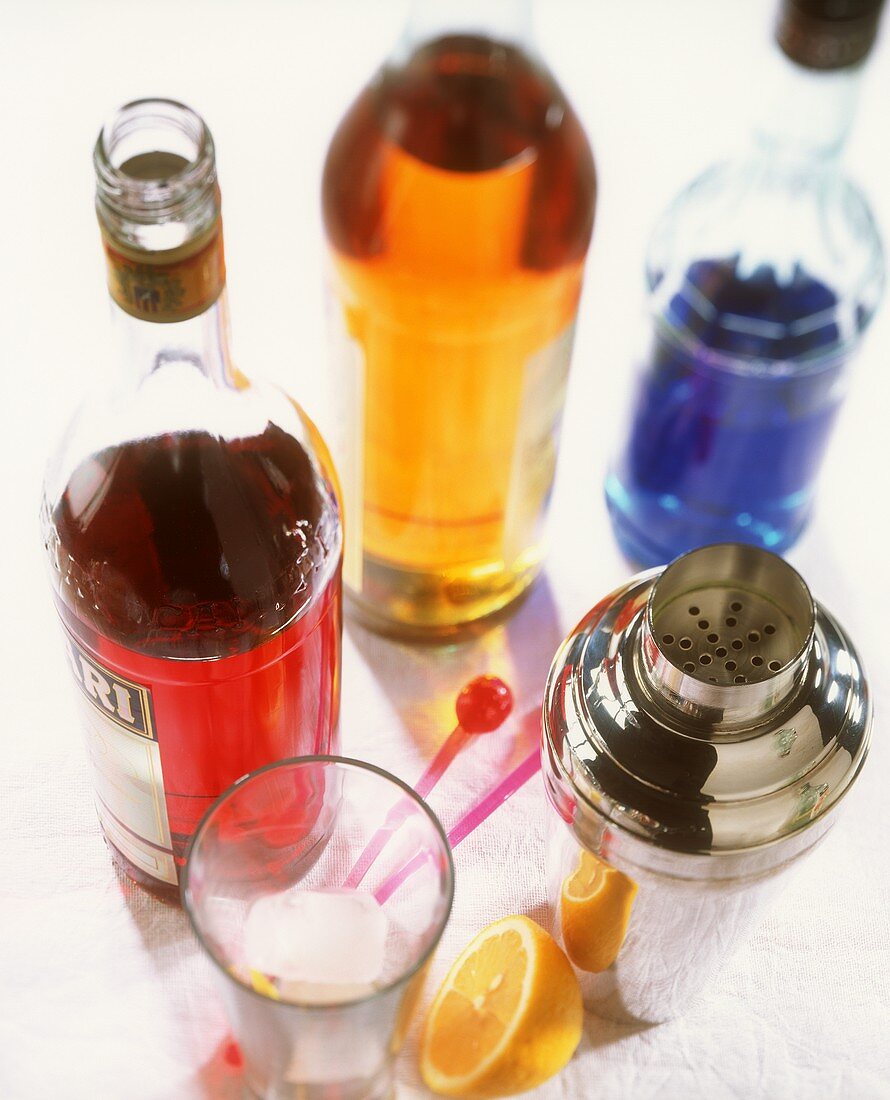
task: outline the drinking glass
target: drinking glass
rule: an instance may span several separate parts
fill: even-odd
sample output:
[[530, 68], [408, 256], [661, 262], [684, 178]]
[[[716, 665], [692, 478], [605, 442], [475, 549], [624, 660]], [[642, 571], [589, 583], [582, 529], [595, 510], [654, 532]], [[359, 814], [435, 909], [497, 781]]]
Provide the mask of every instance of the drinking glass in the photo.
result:
[[214, 962], [233, 1030], [243, 1052], [246, 1084], [255, 1096], [270, 1100], [375, 1100], [393, 1095], [393, 1064], [419, 999], [426, 968], [450, 915], [454, 884], [451, 852], [441, 825], [423, 801], [401, 781], [370, 764], [335, 756], [306, 756], [270, 765], [243, 777], [217, 800], [200, 823], [191, 843], [182, 884], [183, 901], [200, 943]]

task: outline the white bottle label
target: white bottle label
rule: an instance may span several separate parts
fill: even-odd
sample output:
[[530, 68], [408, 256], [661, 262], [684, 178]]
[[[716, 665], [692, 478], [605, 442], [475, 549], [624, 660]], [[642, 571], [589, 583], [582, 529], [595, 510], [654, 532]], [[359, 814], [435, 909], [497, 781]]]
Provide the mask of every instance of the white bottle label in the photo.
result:
[[123, 678], [100, 664], [67, 635], [66, 640], [73, 674], [80, 691], [82, 713], [99, 820], [106, 834], [123, 855], [137, 867], [157, 879], [175, 885], [178, 881], [167, 814], [159, 747], [157, 741], [151, 694], [147, 687]]
[[562, 418], [570, 367], [575, 327], [573, 322], [548, 344], [527, 359], [526, 364], [512, 467], [505, 511], [503, 554], [505, 563], [511, 564], [530, 546], [537, 544], [540, 538], [538, 527], [543, 520], [544, 507], [551, 491], [556, 467]]
[[364, 502], [365, 360], [363, 348], [348, 331], [342, 307], [333, 291], [329, 290], [328, 299], [330, 358], [332, 368], [331, 387], [333, 410], [327, 433], [342, 491], [345, 541], [343, 565], [343, 581], [356, 592], [361, 592], [363, 579], [363, 516]]

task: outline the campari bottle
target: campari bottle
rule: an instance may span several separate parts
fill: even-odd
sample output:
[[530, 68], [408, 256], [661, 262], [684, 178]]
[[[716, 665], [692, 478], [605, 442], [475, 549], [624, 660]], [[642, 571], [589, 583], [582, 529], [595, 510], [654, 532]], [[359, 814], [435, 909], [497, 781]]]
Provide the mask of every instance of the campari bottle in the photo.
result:
[[188, 838], [215, 797], [246, 772], [284, 757], [332, 751], [337, 742], [341, 643], [341, 534], [339, 504], [326, 448], [310, 421], [286, 394], [235, 375], [228, 348], [219, 192], [211, 134], [200, 117], [180, 103], [149, 99], [124, 106], [101, 133], [95, 149], [97, 208], [106, 257], [117, 349], [116, 374], [84, 403], [48, 467], [43, 505], [44, 535], [70, 666], [82, 706], [99, 819], [113, 857], [130, 876], [160, 894], [174, 896]]
[[855, 354], [879, 304], [884, 278], [883, 247], [866, 197], [841, 169], [840, 155], [851, 126], [861, 74], [875, 38], [882, 0], [783, 0], [772, 55], [753, 88], [764, 100], [749, 146], [738, 157], [710, 168], [681, 193], [662, 217], [650, 243], [646, 273], [652, 327], [629, 429], [606, 483], [606, 498], [618, 541], [630, 558], [643, 565], [657, 565], [708, 542], [741, 541], [782, 553], [798, 539], [812, 512], [817, 476]]
[[528, 588], [542, 563], [543, 522], [553, 480], [584, 263], [593, 227], [596, 183], [591, 149], [578, 118], [531, 42], [530, 3], [520, 0], [416, 0], [399, 46], [347, 112], [331, 141], [323, 174], [323, 215], [330, 256], [333, 374], [337, 417], [331, 435], [344, 495], [347, 537], [344, 570], [351, 604], [367, 626], [409, 636], [447, 635], [506, 607]]

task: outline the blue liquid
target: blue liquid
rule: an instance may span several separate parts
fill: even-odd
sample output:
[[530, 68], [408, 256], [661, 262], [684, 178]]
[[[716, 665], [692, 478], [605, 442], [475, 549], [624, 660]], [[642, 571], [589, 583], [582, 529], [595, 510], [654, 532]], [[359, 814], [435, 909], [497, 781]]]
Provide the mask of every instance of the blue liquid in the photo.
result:
[[759, 268], [747, 278], [738, 276], [736, 261], [696, 261], [687, 271], [685, 284], [671, 301], [659, 324], [636, 402], [627, 446], [606, 481], [606, 498], [618, 542], [628, 557], [645, 565], [661, 564], [697, 546], [724, 541], [742, 541], [782, 553], [797, 539], [809, 519], [816, 476], [841, 397], [843, 360], [836, 352], [839, 342], [836, 295], [797, 267], [790, 281], [778, 283], [771, 268]]

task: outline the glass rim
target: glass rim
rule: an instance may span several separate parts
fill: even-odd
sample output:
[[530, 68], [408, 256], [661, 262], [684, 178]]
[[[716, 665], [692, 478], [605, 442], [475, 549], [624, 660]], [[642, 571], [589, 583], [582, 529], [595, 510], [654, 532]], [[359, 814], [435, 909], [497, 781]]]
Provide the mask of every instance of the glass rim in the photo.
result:
[[[313, 754], [285, 758], [253, 770], [238, 778], [217, 797], [204, 813], [189, 840], [180, 883], [180, 899], [200, 947], [227, 979], [267, 1004], [305, 1011], [341, 1010], [369, 1002], [407, 983], [419, 973], [432, 957], [443, 935], [452, 911], [455, 891], [455, 877], [453, 855], [444, 827], [427, 803], [403, 780], [378, 766], [356, 758], [330, 754]], [[191, 861], [199, 839], [217, 809], [242, 786], [270, 771], [314, 763], [331, 764], [374, 774], [401, 789], [423, 812], [431, 823], [440, 840], [446, 857], [447, 879], [446, 904], [431, 942], [412, 965], [387, 984], [361, 996], [331, 1003], [298, 1002], [272, 998], [256, 989], [226, 966], [209, 944], [200, 927], [192, 905], [189, 891]]]
[[[100, 217], [106, 211], [117, 217], [148, 224], [188, 214], [191, 209], [205, 203], [216, 187], [216, 166], [215, 147], [211, 131], [199, 113], [181, 101], [162, 97], [146, 97], [127, 102], [116, 109], [101, 128], [93, 148], [93, 163], [96, 180], [96, 201]], [[150, 124], [182, 135], [193, 148], [184, 165], [162, 180], [143, 180], [132, 177], [114, 163], [114, 152], [118, 142]]]

